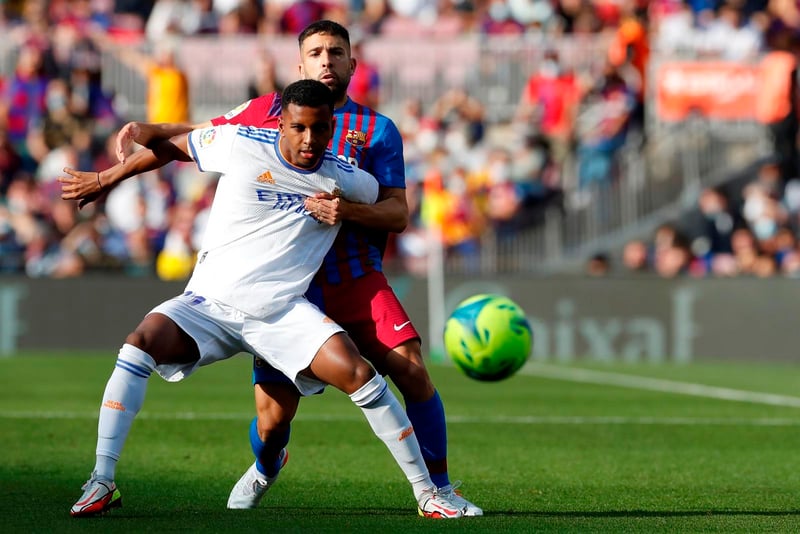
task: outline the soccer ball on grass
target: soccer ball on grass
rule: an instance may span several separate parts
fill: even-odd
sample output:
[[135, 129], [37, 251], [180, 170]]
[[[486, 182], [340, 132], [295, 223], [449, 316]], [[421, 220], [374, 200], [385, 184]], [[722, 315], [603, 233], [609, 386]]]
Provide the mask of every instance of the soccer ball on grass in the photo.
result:
[[516, 373], [525, 363], [531, 352], [533, 334], [524, 312], [516, 303], [507, 297], [493, 294], [477, 294], [459, 303], [446, 322], [444, 333], [444, 342], [446, 351], [454, 363], [469, 377], [483, 381], [499, 381]]

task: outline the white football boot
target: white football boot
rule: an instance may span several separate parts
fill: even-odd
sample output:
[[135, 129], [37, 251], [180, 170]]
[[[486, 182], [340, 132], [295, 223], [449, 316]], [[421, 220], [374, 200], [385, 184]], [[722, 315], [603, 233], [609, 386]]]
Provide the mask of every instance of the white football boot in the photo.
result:
[[[227, 509], [255, 509], [265, 494], [278, 478], [280, 471], [273, 477], [267, 477], [258, 472], [255, 461], [237, 482], [230, 493], [227, 505]], [[281, 451], [280, 460], [280, 470], [284, 467], [288, 460], [288, 452], [285, 448]]]
[[122, 506], [121, 494], [113, 481], [97, 478], [95, 473], [93, 472], [90, 478], [81, 488], [85, 491], [80, 498], [71, 508], [70, 513], [71, 517], [87, 517], [101, 514], [110, 509]]
[[431, 489], [424, 491], [418, 502], [418, 512], [420, 516], [437, 519], [456, 519], [463, 516], [463, 509], [458, 505], [440, 493], [435, 487]]
[[452, 484], [438, 489], [439, 493], [455, 504], [461, 507], [464, 517], [483, 516], [483, 510], [463, 497], [460, 491], [457, 489], [462, 482], [457, 481]]

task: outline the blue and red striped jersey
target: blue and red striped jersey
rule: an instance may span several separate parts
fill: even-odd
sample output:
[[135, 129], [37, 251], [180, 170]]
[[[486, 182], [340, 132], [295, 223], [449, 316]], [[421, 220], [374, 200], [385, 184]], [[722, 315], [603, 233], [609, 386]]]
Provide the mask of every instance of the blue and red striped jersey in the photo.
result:
[[[348, 98], [347, 103], [334, 111], [335, 118], [334, 135], [329, 146], [338, 157], [365, 170], [374, 176], [382, 187], [405, 188], [405, 179], [402, 138], [395, 124], [387, 117]], [[382, 258], [387, 238], [387, 232], [368, 229], [345, 221], [315, 280], [317, 282], [339, 283], [344, 280], [358, 278], [369, 272], [382, 270]], [[215, 125], [228, 123], [262, 127], [275, 128], [280, 114], [280, 94], [272, 93], [251, 100], [210, 122]]]

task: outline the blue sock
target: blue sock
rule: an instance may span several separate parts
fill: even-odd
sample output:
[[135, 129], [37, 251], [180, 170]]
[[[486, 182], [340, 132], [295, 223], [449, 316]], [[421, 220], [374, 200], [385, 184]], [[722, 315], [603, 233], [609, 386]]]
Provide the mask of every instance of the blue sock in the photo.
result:
[[[419, 403], [406, 402], [406, 412], [414, 428], [415, 433], [419, 442], [423, 457], [426, 462], [447, 460], [447, 445], [446, 424], [444, 407], [439, 394], [436, 390], [433, 397], [427, 401]], [[450, 484], [447, 471], [440, 473], [429, 473], [433, 482], [437, 487], [443, 487]]]
[[288, 444], [290, 435], [290, 427], [284, 432], [273, 436], [265, 442], [260, 439], [257, 426], [257, 419], [255, 416], [251, 422], [249, 434], [252, 451], [256, 459], [256, 467], [261, 474], [271, 477], [276, 476], [281, 467], [280, 451]]

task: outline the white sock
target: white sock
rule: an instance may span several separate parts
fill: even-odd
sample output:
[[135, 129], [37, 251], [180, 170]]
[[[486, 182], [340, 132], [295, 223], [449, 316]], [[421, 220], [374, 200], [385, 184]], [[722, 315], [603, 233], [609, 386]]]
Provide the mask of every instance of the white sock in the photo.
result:
[[155, 368], [156, 364], [152, 357], [133, 345], [124, 344], [119, 352], [115, 367], [106, 385], [98, 422], [98, 436], [96, 452], [97, 458], [95, 468], [96, 476], [114, 481], [116, 464], [119, 459], [133, 421], [143, 404], [149, 376]]
[[399, 402], [381, 375], [377, 374], [374, 377], [350, 396], [354, 403], [361, 408], [375, 434], [383, 441], [411, 484], [415, 497], [419, 502], [423, 491], [431, 489], [433, 485], [410, 421]]

